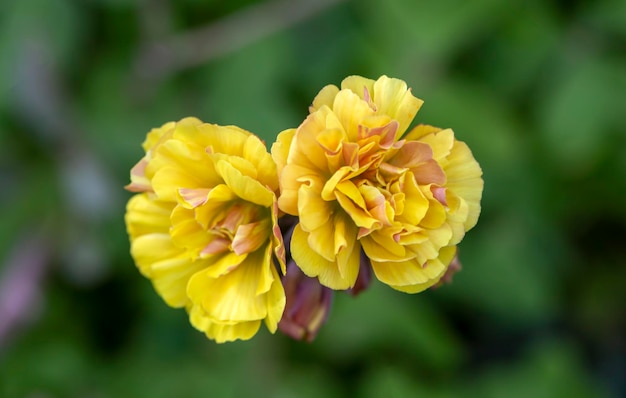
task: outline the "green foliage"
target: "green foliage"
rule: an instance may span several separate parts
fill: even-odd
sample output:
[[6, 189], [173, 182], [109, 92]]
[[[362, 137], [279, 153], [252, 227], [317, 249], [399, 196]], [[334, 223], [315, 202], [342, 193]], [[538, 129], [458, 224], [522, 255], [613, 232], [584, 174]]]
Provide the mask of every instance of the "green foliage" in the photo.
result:
[[[301, 19], [261, 13], [250, 19], [239, 19], [250, 6], [264, 8], [269, 1], [134, 1], [120, 0], [64, 1], [25, 0], [0, 3], [0, 282], [9, 275], [20, 246], [41, 234], [45, 269], [21, 320], [9, 335], [0, 335], [0, 396], [185, 397], [206, 396], [353, 397], [596, 397], [625, 395], [624, 372], [624, 268], [626, 228], [626, 161], [622, 150], [626, 144], [625, 1], [568, 2], [433, 1], [388, 0], [338, 1]], [[376, 283], [357, 298], [338, 293], [329, 319], [312, 345], [262, 331], [252, 341], [216, 346], [190, 326], [183, 311], [168, 308], [132, 264], [123, 222], [129, 168], [142, 156], [140, 145], [150, 128], [190, 115], [219, 124], [236, 124], [259, 134], [270, 146], [278, 131], [298, 125], [317, 91], [351, 73], [376, 78], [383, 74], [404, 79], [425, 103], [415, 120], [451, 129], [469, 145], [484, 171], [485, 187], [481, 220], [460, 246], [463, 269], [451, 285], [417, 295], [405, 295]], [[252, 34], [257, 26], [273, 26], [266, 34]]]

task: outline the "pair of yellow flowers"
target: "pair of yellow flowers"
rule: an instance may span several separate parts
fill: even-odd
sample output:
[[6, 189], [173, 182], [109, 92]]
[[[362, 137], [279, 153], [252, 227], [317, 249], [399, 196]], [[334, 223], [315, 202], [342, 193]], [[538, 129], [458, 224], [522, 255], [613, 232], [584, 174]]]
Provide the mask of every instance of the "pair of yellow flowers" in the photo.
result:
[[[131, 242], [131, 253], [141, 273], [152, 281], [157, 291], [171, 307], [185, 307], [192, 325], [219, 343], [255, 336], [263, 320], [270, 331], [275, 332], [289, 302], [283, 285], [288, 261], [329, 289], [342, 290], [353, 288], [360, 273], [373, 271], [378, 280], [402, 292], [415, 293], [439, 283], [456, 254], [456, 246], [478, 219], [483, 185], [481, 169], [466, 144], [455, 139], [453, 131], [420, 124], [405, 134], [423, 102], [412, 94], [404, 81], [383, 76], [376, 80], [350, 75], [339, 88], [331, 84], [322, 89], [311, 104], [310, 113], [298, 128], [281, 131], [269, 154], [264, 143], [253, 134], [235, 126], [219, 126], [191, 118], [166, 124], [149, 132], [143, 146], [146, 154], [131, 171], [131, 182], [126, 189], [138, 193], [128, 201], [126, 223]], [[288, 234], [279, 227], [279, 218], [295, 216]], [[283, 237], [290, 243], [287, 251]]]

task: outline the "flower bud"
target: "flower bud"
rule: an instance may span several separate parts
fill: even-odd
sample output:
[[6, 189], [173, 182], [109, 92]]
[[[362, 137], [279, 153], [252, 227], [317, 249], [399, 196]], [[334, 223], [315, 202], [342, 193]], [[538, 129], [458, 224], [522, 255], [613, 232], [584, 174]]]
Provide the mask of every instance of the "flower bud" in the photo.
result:
[[296, 340], [304, 340], [311, 343], [315, 338], [319, 330], [326, 320], [328, 316], [333, 297], [333, 290], [321, 285], [317, 279], [308, 277], [299, 269], [293, 260], [288, 262], [286, 275], [282, 279], [284, 289], [286, 296], [286, 306], [281, 320], [278, 325], [278, 330]]

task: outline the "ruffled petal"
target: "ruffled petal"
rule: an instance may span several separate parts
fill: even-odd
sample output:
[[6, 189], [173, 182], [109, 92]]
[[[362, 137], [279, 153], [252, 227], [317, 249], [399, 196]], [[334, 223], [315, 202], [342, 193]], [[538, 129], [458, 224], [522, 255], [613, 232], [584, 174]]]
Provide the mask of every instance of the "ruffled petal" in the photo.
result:
[[[291, 253], [294, 260], [298, 266], [307, 275], [311, 277], [317, 277], [322, 285], [338, 290], [343, 290], [352, 287], [356, 280], [356, 275], [353, 281], [343, 277], [336, 262], [330, 262], [309, 247], [307, 234], [297, 225], [294, 229], [291, 242]], [[356, 266], [358, 273], [358, 262]]]

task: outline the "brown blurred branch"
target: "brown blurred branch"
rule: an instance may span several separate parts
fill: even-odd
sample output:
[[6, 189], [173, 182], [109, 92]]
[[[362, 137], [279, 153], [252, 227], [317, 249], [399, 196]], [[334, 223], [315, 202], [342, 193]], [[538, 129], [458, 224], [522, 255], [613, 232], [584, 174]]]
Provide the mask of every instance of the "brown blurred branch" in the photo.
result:
[[153, 79], [161, 79], [177, 71], [198, 65], [220, 56], [233, 52], [265, 37], [289, 27], [345, 0], [271, 0], [243, 9], [204, 27], [186, 32], [155, 42], [145, 45], [138, 55], [135, 63], [136, 73], [139, 77]]

